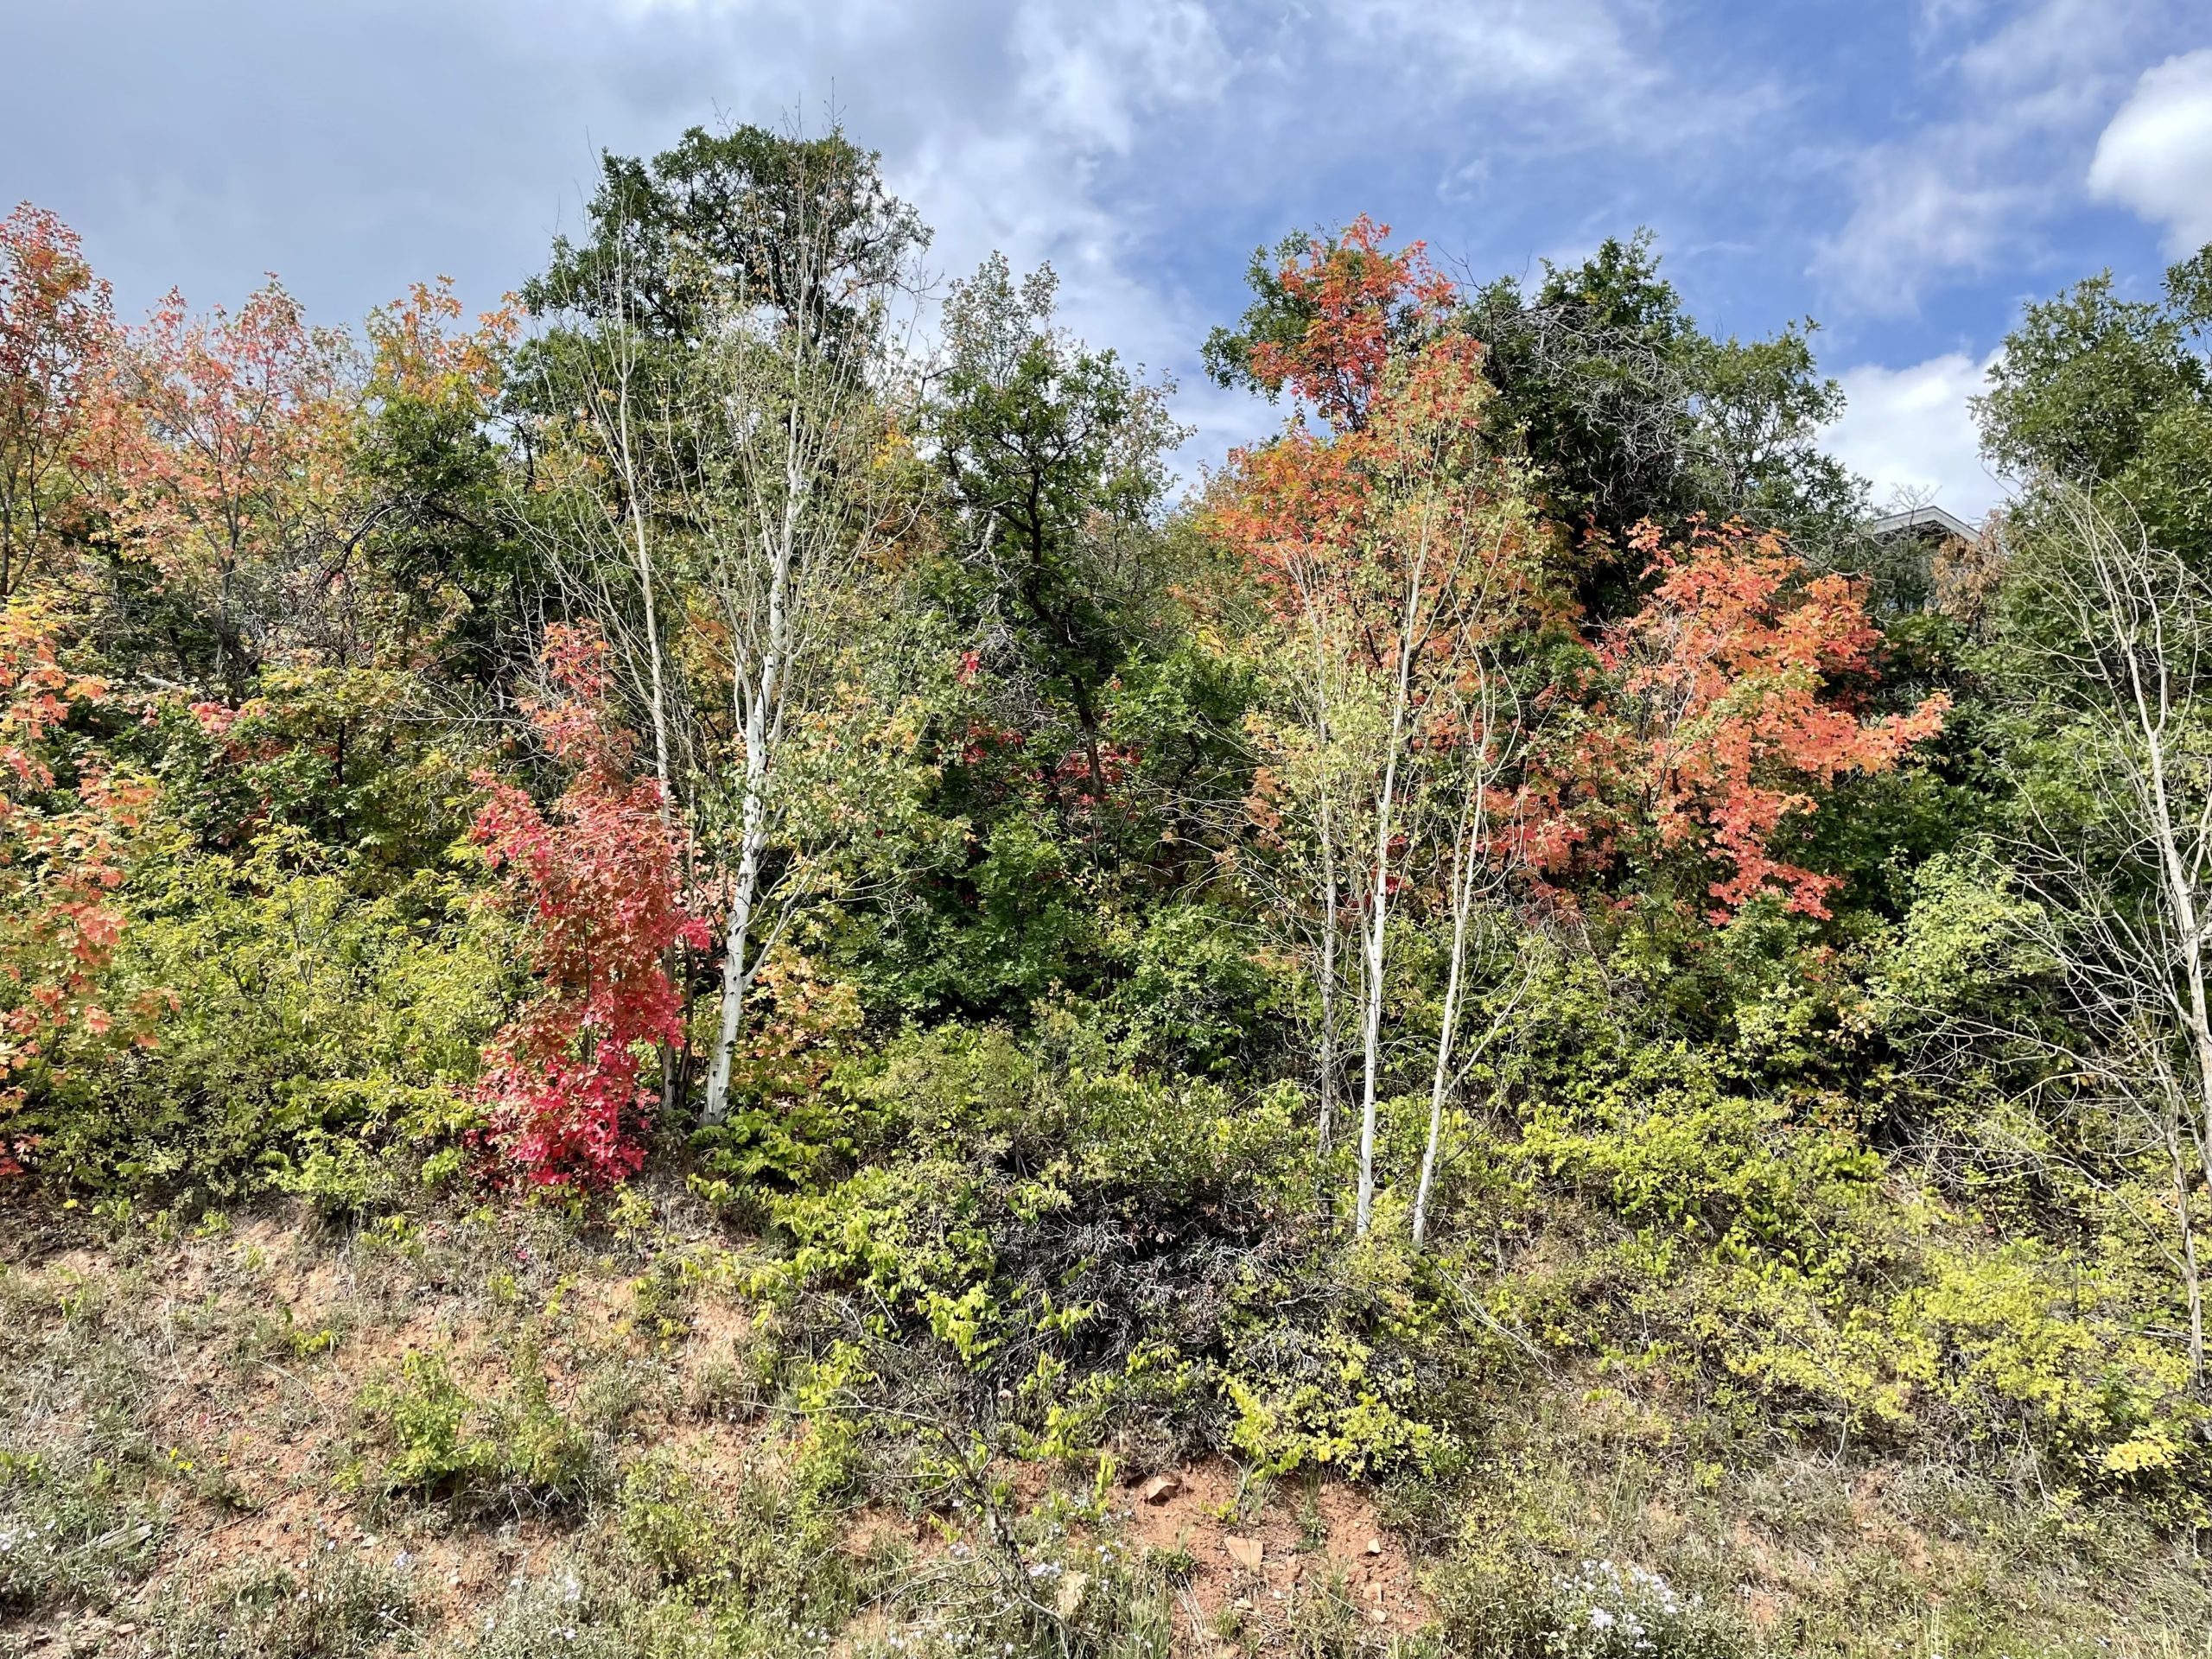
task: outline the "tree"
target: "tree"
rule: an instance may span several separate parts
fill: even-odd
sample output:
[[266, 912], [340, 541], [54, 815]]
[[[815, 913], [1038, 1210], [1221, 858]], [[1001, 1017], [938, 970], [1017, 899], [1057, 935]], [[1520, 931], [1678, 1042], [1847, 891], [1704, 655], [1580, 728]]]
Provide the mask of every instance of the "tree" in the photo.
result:
[[1688, 314], [1676, 288], [1662, 276], [1651, 232], [1642, 231], [1625, 242], [1610, 238], [1580, 267], [1551, 266], [1532, 296], [1510, 276], [1484, 287], [1470, 299], [1465, 325], [1489, 346], [1488, 372], [1500, 391], [1499, 422], [1518, 432], [1552, 514], [1624, 551], [1636, 524], [1648, 518], [1676, 531], [1695, 516], [1736, 517], [1822, 543], [1841, 533], [1860, 515], [1860, 492], [1846, 470], [1818, 445], [1820, 432], [1842, 411], [1840, 387], [1816, 372], [1809, 320], [1764, 340], [1714, 339]]
[[1879, 638], [1852, 582], [1834, 574], [1811, 575], [1777, 536], [1733, 523], [1716, 530], [1697, 524], [1683, 543], [1669, 545], [1649, 524], [1631, 539], [1658, 580], [1643, 607], [1609, 632], [1600, 650], [1633, 711], [1629, 747], [1644, 817], [1659, 855], [1687, 849], [1722, 870], [1708, 887], [1716, 922], [1767, 894], [1779, 897], [1788, 911], [1819, 918], [1840, 880], [1780, 858], [1777, 848], [1792, 822], [1813, 812], [1841, 776], [1878, 774], [1940, 729], [1948, 697], [1936, 692], [1910, 712], [1867, 719], [1859, 710], [1860, 684], [1872, 677]]
[[344, 587], [380, 599], [385, 614], [359, 618], [378, 633], [351, 656], [438, 669], [463, 686], [480, 687], [513, 669], [511, 642], [521, 632], [531, 569], [503, 499], [502, 470], [509, 452], [497, 427], [520, 320], [512, 301], [468, 321], [449, 283], [415, 283], [404, 296], [370, 315], [365, 326], [365, 365], [346, 461], [358, 493], [382, 508]]
[[118, 380], [101, 410], [104, 473], [111, 529], [132, 556], [152, 567], [167, 597], [207, 633], [204, 667], [235, 701], [261, 664], [286, 652], [382, 513], [355, 493], [346, 461], [359, 391], [350, 379], [351, 346], [341, 335], [309, 327], [297, 302], [274, 283], [252, 295], [235, 316], [219, 308], [195, 318], [175, 290], [164, 298], [145, 326], [128, 332]]
[[[1517, 445], [1545, 512], [1566, 527], [1594, 536], [1597, 567], [1585, 574], [1585, 602], [1603, 616], [1634, 596], [1605, 563], [1644, 518], [1679, 529], [1694, 515], [1740, 516], [1824, 543], [1840, 537], [1859, 515], [1859, 486], [1818, 444], [1819, 431], [1841, 410], [1840, 389], [1815, 372], [1807, 322], [1764, 340], [1715, 340], [1699, 327], [1660, 269], [1649, 232], [1608, 240], [1580, 267], [1551, 265], [1533, 293], [1509, 276], [1462, 295], [1447, 285], [1426, 295], [1389, 291], [1394, 277], [1376, 250], [1349, 233], [1335, 243], [1341, 281], [1369, 287], [1370, 349], [1399, 349], [1443, 326], [1484, 342], [1483, 373], [1497, 395], [1491, 416], [1494, 445]], [[1274, 398], [1287, 383], [1287, 357], [1318, 319], [1319, 295], [1282, 279], [1283, 266], [1303, 253], [1307, 238], [1292, 236], [1274, 252], [1256, 252], [1249, 277], [1255, 296], [1237, 329], [1216, 328], [1204, 347], [1208, 371], [1224, 385], [1244, 385]]]
[[699, 653], [727, 694], [734, 774], [718, 786], [719, 836], [728, 912], [722, 938], [721, 1001], [702, 1121], [718, 1123], [728, 1113], [730, 1080], [753, 980], [804, 895], [811, 866], [798, 857], [771, 868], [776, 837], [793, 823], [781, 762], [786, 748], [835, 690], [825, 677], [850, 583], [902, 533], [912, 505], [900, 461], [907, 442], [892, 368], [889, 307], [899, 284], [884, 273], [873, 289], [856, 287], [840, 215], [805, 208], [778, 226], [787, 248], [771, 291], [732, 290], [709, 347], [697, 358], [703, 409], [712, 411], [698, 468], [684, 483], [687, 516], [699, 526]]
[[1715, 925], [1771, 897], [1789, 912], [1821, 919], [1842, 879], [1790, 861], [1783, 851], [1842, 777], [1879, 775], [1939, 730], [1949, 700], [1938, 691], [1907, 712], [1869, 717], [1861, 709], [1880, 640], [1856, 584], [1838, 574], [1814, 575], [1777, 534], [1733, 522], [1718, 528], [1700, 524], [1674, 543], [1647, 523], [1630, 539], [1656, 582], [1641, 607], [1591, 641], [1592, 668], [1546, 694], [1559, 711], [1524, 773], [1522, 823], [1529, 867], [1555, 881], [1630, 868], [1661, 876], [1672, 861], [1684, 858]]
[[1527, 724], [1511, 680], [1486, 640], [1468, 652], [1458, 676], [1440, 686], [1422, 712], [1433, 797], [1427, 817], [1436, 827], [1438, 843], [1430, 856], [1440, 887], [1445, 934], [1445, 977], [1430, 1082], [1427, 1126], [1411, 1217], [1411, 1240], [1416, 1252], [1425, 1247], [1448, 1105], [1465, 1076], [1504, 1027], [1531, 979], [1525, 972], [1497, 999], [1488, 1024], [1462, 1052], [1461, 1026], [1486, 969], [1513, 955], [1517, 943], [1510, 883], [1518, 869], [1519, 843], [1511, 783], [1527, 737]]
[[883, 290], [905, 282], [929, 235], [912, 208], [888, 192], [877, 153], [859, 149], [837, 127], [820, 138], [741, 124], [720, 134], [690, 127], [674, 146], [647, 161], [602, 153], [601, 181], [588, 207], [591, 236], [581, 246], [557, 237], [548, 270], [525, 285], [522, 297], [534, 315], [571, 315], [620, 323], [658, 341], [695, 346], [707, 339], [734, 289], [779, 312], [787, 323], [830, 340], [856, 330], [855, 343], [866, 350], [870, 308]]
[[892, 309], [925, 238], [909, 209], [884, 190], [875, 159], [835, 134], [813, 142], [744, 127], [717, 139], [696, 130], [649, 165], [608, 156], [587, 246], [556, 242], [552, 268], [524, 296], [548, 326], [521, 355], [514, 381], [530, 463], [520, 512], [569, 611], [592, 618], [611, 645], [610, 670], [647, 728], [661, 801], [699, 887], [723, 906], [718, 1017], [709, 1052], [702, 1122], [724, 1119], [750, 985], [819, 867], [784, 837], [797, 828], [783, 756], [833, 690], [825, 672], [852, 575], [896, 535], [908, 509]]
[[525, 710], [552, 755], [572, 769], [572, 778], [549, 818], [524, 791], [485, 771], [476, 779], [487, 796], [471, 835], [531, 923], [532, 968], [542, 989], [490, 1046], [480, 1096], [492, 1108], [493, 1136], [529, 1180], [540, 1185], [606, 1185], [632, 1174], [645, 1159], [641, 1135], [654, 1097], [639, 1081], [643, 1055], [656, 1047], [667, 1053], [678, 1039], [684, 1007], [664, 964], [676, 946], [706, 947], [709, 931], [679, 898], [677, 853], [654, 783], [628, 777], [635, 741], [609, 709], [605, 643], [589, 632], [557, 625], [549, 630], [544, 651], [549, 690]]
[[1261, 734], [1283, 758], [1299, 757], [1291, 791], [1263, 774], [1261, 807], [1271, 817], [1298, 811], [1318, 853], [1324, 1135], [1334, 1098], [1336, 931], [1340, 907], [1349, 912], [1357, 936], [1357, 1026], [1362, 1068], [1356, 1229], [1371, 1225], [1394, 906], [1405, 888], [1426, 713], [1517, 614], [1527, 590], [1529, 531], [1506, 474], [1484, 441], [1487, 388], [1476, 342], [1446, 328], [1452, 293], [1417, 245], [1386, 252], [1387, 228], [1360, 219], [1337, 242], [1313, 241], [1278, 274], [1281, 292], [1310, 316], [1302, 331], [1261, 342], [1249, 354], [1256, 374], [1287, 387], [1325, 423], [1319, 433], [1297, 416], [1272, 443], [1236, 454], [1210, 507], [1210, 520], [1270, 599], [1297, 686], [1291, 741]]
[[2212, 334], [2212, 246], [2167, 270], [2161, 299], [2140, 302], [2120, 299], [2108, 271], [2078, 283], [2051, 300], [2031, 306], [2005, 340], [1975, 410], [1985, 451], [1994, 462], [2033, 489], [2043, 478], [2096, 491], [2110, 486], [2127, 499], [2155, 543], [2212, 569], [2212, 496], [2203, 483], [2212, 456], [2212, 370], [2206, 359], [2207, 335]]
[[1110, 352], [1091, 353], [1052, 324], [1057, 280], [1047, 266], [1016, 283], [1003, 256], [994, 255], [971, 280], [956, 284], [944, 308], [944, 364], [930, 429], [958, 521], [958, 557], [979, 585], [978, 610], [1000, 613], [1010, 646], [995, 667], [1031, 678], [1041, 700], [1072, 708], [1092, 810], [1103, 808], [1109, 787], [1101, 756], [1103, 692], [1142, 631], [1158, 586], [1150, 562], [1156, 517], [1168, 483], [1166, 455], [1188, 435], [1166, 412], [1173, 383], [1144, 384]]
[[2009, 603], [2012, 619], [2010, 674], [2017, 708], [2047, 734], [2024, 755], [2035, 766], [2021, 777], [2020, 872], [2036, 941], [2057, 966], [2068, 1007], [2088, 1043], [2075, 1071], [2089, 1094], [2109, 1096], [2152, 1127], [2153, 1142], [2173, 1167], [2177, 1227], [2190, 1308], [2191, 1377], [2202, 1383], [2206, 1357], [2194, 1186], [2212, 1186], [2212, 583], [2183, 556], [2158, 545], [2120, 498], [2046, 481], [2037, 493], [2038, 512], [2022, 525]]
[[0, 601], [16, 594], [35, 574], [52, 571], [58, 539], [85, 499], [79, 463], [96, 416], [117, 340], [109, 286], [92, 273], [77, 236], [54, 214], [25, 202], [0, 221]]

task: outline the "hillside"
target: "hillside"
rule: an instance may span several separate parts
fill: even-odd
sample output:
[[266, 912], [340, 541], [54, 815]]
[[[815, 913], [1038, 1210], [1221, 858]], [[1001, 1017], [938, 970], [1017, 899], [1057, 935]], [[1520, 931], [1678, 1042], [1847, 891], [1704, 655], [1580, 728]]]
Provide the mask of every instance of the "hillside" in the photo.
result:
[[1148, 1446], [1123, 1462], [1036, 1455], [1004, 1421], [931, 1422], [911, 1394], [854, 1397], [842, 1418], [798, 1411], [778, 1363], [775, 1315], [741, 1288], [770, 1255], [717, 1228], [677, 1190], [648, 1187], [620, 1222], [582, 1230], [549, 1214], [449, 1211], [348, 1235], [290, 1208], [221, 1228], [105, 1227], [75, 1248], [11, 1236], [5, 1346], [11, 1484], [5, 1585], [19, 1611], [4, 1637], [10, 1653], [184, 1655], [890, 1654], [1062, 1650], [1117, 1654], [2186, 1652], [2208, 1616], [2199, 1565], [2139, 1520], [2023, 1492], [2007, 1459], [1887, 1446], [1760, 1444], [1650, 1370], [1531, 1354], [1458, 1408], [1480, 1448], [1447, 1484], [1355, 1481], [1316, 1466], [1272, 1474], [1199, 1447]]
[[27, 205], [0, 226], [0, 1652], [42, 1655], [1265, 1656], [2181, 1655], [2212, 1630], [2212, 1414], [2202, 1276], [2212, 1200], [2212, 248], [2139, 301], [2098, 276], [2022, 311], [1976, 414], [2014, 503], [1977, 527], [1892, 517], [1817, 442], [1840, 401], [1801, 327], [1751, 342], [1701, 329], [1640, 233], [1534, 279], [1469, 283], [1366, 218], [1257, 253], [1248, 310], [1204, 345], [1215, 378], [1280, 405], [1280, 428], [1181, 486], [1173, 388], [1061, 326], [1054, 276], [994, 259], [938, 294], [918, 281], [926, 229], [856, 143], [738, 127], [606, 167], [582, 228], [506, 307], [473, 319], [443, 284], [333, 329], [272, 283], [240, 308], [124, 320], [66, 224]]

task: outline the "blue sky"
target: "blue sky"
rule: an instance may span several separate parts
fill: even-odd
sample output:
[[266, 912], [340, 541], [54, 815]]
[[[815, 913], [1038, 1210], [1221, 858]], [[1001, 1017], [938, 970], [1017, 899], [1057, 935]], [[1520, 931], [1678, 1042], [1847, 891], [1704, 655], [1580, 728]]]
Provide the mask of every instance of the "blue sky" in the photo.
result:
[[1268, 412], [1203, 382], [1194, 356], [1206, 327], [1240, 309], [1242, 270], [1255, 244], [1368, 210], [1477, 278], [1580, 257], [1606, 235], [1650, 226], [1694, 313], [1717, 331], [1758, 334], [1806, 315], [1819, 319], [1821, 359], [1853, 398], [1833, 444], [1874, 481], [1977, 512], [1999, 493], [1974, 457], [1964, 401], [2020, 303], [2105, 265], [2146, 294], [2170, 257], [2212, 236], [2212, 0], [16, 0], [0, 200], [33, 199], [71, 219], [134, 314], [175, 282], [196, 302], [232, 302], [273, 270], [327, 320], [349, 320], [422, 275], [451, 274], [467, 299], [488, 305], [539, 264], [552, 231], [575, 224], [597, 147], [650, 152], [692, 123], [843, 119], [938, 230], [933, 263], [957, 276], [999, 247], [1020, 264], [1052, 262], [1072, 327], [1179, 378], [1197, 460], [1266, 428]]

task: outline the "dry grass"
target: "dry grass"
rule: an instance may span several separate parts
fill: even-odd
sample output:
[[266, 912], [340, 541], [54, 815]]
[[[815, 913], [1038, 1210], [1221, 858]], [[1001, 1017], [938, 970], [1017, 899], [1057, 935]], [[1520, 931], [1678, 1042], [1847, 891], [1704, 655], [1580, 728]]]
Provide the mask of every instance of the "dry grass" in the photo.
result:
[[[670, 1192], [621, 1228], [582, 1228], [550, 1210], [441, 1215], [345, 1234], [289, 1209], [182, 1230], [132, 1222], [100, 1238], [9, 1221], [0, 1320], [0, 1655], [520, 1654], [541, 1637], [574, 1652], [965, 1653], [959, 1633], [1092, 1630], [1071, 1649], [1130, 1655], [1411, 1653], [1490, 1640], [1564, 1562], [1612, 1559], [1705, 1597], [1742, 1652], [2196, 1654], [2212, 1619], [2204, 1567], [2186, 1544], [2015, 1490], [2005, 1478], [1887, 1456], [1751, 1452], [1699, 1436], [1676, 1403], [1562, 1376], [1533, 1378], [1481, 1431], [1479, 1466], [1449, 1493], [1249, 1478], [1220, 1460], [1177, 1467], [1165, 1489], [1119, 1482], [1095, 1503], [1085, 1471], [998, 1470], [1003, 1514], [928, 1506], [911, 1484], [870, 1483], [865, 1465], [829, 1503], [836, 1560], [778, 1563], [747, 1529], [787, 1512], [806, 1428], [762, 1381], [759, 1332], [735, 1287], [750, 1245]], [[549, 1501], [514, 1481], [392, 1488], [391, 1429], [369, 1407], [413, 1354], [438, 1354], [469, 1399], [496, 1403], [541, 1376], [546, 1406], [594, 1462], [580, 1492]], [[634, 1473], [651, 1458], [686, 1481], [678, 1510], [703, 1530], [676, 1545], [710, 1563], [679, 1582], [639, 1554]], [[779, 1572], [777, 1594], [836, 1611], [836, 1628], [747, 1624], [741, 1603]]]

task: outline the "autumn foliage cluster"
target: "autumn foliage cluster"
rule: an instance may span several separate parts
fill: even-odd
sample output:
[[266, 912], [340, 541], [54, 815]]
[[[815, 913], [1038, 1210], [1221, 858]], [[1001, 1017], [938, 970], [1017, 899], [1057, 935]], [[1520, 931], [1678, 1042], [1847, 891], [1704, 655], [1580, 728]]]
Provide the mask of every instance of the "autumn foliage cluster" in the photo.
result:
[[[1590, 527], [1550, 521], [1503, 424], [1487, 346], [1425, 249], [1362, 217], [1332, 240], [1286, 244], [1271, 294], [1281, 319], [1248, 352], [1252, 383], [1294, 405], [1279, 436], [1231, 455], [1192, 520], [1261, 604], [1249, 648], [1280, 663], [1307, 737], [1259, 722], [1249, 829], [1281, 855], [1285, 812], [1334, 811], [1333, 836], [1367, 815], [1382, 839], [1363, 854], [1348, 842], [1302, 903], [1382, 934], [1398, 893], [1442, 916], [1443, 868], [1416, 857], [1452, 767], [1480, 771], [1481, 858], [1504, 872], [1525, 915], [1636, 906], [1651, 873], [1683, 870], [1681, 904], [1717, 926], [1765, 899], [1819, 921], [1847, 879], [1790, 851], [1840, 779], [1883, 774], [1941, 729], [1944, 696], [1872, 714], [1882, 642], [1852, 578], [1809, 573], [1781, 532], [1733, 519], [1643, 522], [1615, 549]], [[73, 735], [183, 709], [226, 764], [295, 772], [308, 754], [340, 789], [354, 743], [391, 745], [400, 675], [420, 675], [507, 600], [516, 572], [423, 564], [421, 548], [496, 510], [453, 498], [454, 475], [498, 462], [484, 426], [502, 393], [518, 320], [511, 307], [467, 330], [449, 293], [424, 286], [370, 321], [365, 353], [272, 283], [232, 312], [195, 314], [173, 292], [138, 326], [123, 325], [67, 227], [29, 207], [6, 220], [0, 573], [10, 596], [10, 870], [22, 888], [10, 945], [11, 1076], [45, 1060], [60, 1028], [105, 1039], [118, 1019], [99, 988], [125, 920], [126, 843], [154, 809], [153, 777]], [[534, 989], [484, 1046], [480, 1138], [535, 1184], [607, 1185], [640, 1168], [653, 1120], [694, 1076], [696, 1001], [718, 945], [717, 880], [665, 766], [668, 734], [596, 618], [551, 622], [510, 681], [518, 719], [560, 783], [550, 799], [501, 768], [477, 764], [472, 839], [524, 936]], [[1124, 683], [1061, 671], [1084, 723], [1073, 747], [1032, 744], [1039, 712], [990, 709], [1001, 647], [952, 649], [948, 689], [969, 705], [949, 752], [977, 778], [1056, 755], [1035, 780], [1091, 827], [1126, 810], [1092, 796], [1143, 788], [1147, 740], [1084, 710]], [[1053, 614], [1032, 583], [1090, 580], [1085, 570], [1035, 566], [1017, 585], [1047, 629], [1109, 628], [1072, 596]], [[1641, 595], [1630, 610], [1594, 614], [1575, 582], [1595, 559], [1624, 571]], [[285, 813], [271, 785], [203, 833], [248, 840]], [[1300, 805], [1286, 782], [1299, 742], [1344, 747]], [[124, 686], [60, 664], [102, 648], [137, 665]], [[566, 480], [615, 480], [620, 454], [585, 453]], [[143, 984], [132, 1006], [157, 1010], [173, 988]], [[160, 1042], [151, 1014], [126, 1022], [140, 1043]], [[60, 597], [105, 588], [106, 613]]]
[[[2212, 464], [2212, 266], [2184, 261], [2157, 303], [2093, 283], [2027, 315], [1979, 414], [2023, 493], [1973, 536], [1927, 515], [1898, 529], [1821, 442], [1841, 401], [1798, 328], [1751, 342], [1702, 331], [1642, 235], [1541, 276], [1473, 285], [1369, 218], [1259, 251], [1247, 311], [1202, 348], [1269, 435], [1205, 458], [1167, 383], [1063, 325], [1055, 277], [994, 257], [917, 317], [925, 227], [854, 144], [739, 130], [607, 167], [580, 230], [516, 296], [474, 317], [444, 283], [416, 286], [353, 330], [320, 324], [274, 282], [226, 309], [169, 295], [130, 321], [66, 225], [28, 205], [0, 222], [0, 1208], [71, 1226], [88, 1213], [194, 1221], [283, 1193], [382, 1242], [502, 1211], [634, 1241], [656, 1205], [741, 1248], [755, 1310], [741, 1385], [845, 1460], [808, 1492], [855, 1507], [864, 1459], [988, 1504], [1007, 1459], [1107, 1474], [1222, 1456], [1254, 1472], [1386, 1480], [1484, 1585], [1455, 1650], [1572, 1653], [1552, 1535], [1490, 1555], [1489, 1521], [1534, 1491], [1539, 1394], [1604, 1445], [1607, 1482], [1681, 1478], [1673, 1515], [1792, 1458], [1972, 1475], [2077, 1540], [2093, 1516], [2183, 1540], [2212, 1517], [2212, 1349], [2202, 1274], [2212, 1215], [2212, 578], [2201, 481]], [[1023, 1640], [1064, 1653], [1086, 1612], [1021, 1605]], [[661, 1308], [709, 1274], [704, 1253], [636, 1292]], [[2158, 412], [2120, 432], [2108, 377]]]
[[681, 1042], [684, 1010], [669, 975], [674, 951], [709, 947], [707, 924], [687, 911], [679, 891], [678, 854], [656, 784], [630, 776], [635, 744], [609, 717], [604, 643], [588, 632], [556, 625], [544, 645], [549, 695], [524, 709], [551, 754], [572, 770], [570, 781], [549, 811], [493, 772], [478, 774], [486, 798], [471, 830], [492, 870], [503, 875], [529, 918], [537, 994], [487, 1047], [482, 1096], [491, 1108], [490, 1135], [533, 1183], [607, 1185], [637, 1173], [657, 1096], [639, 1080], [643, 1058]]

